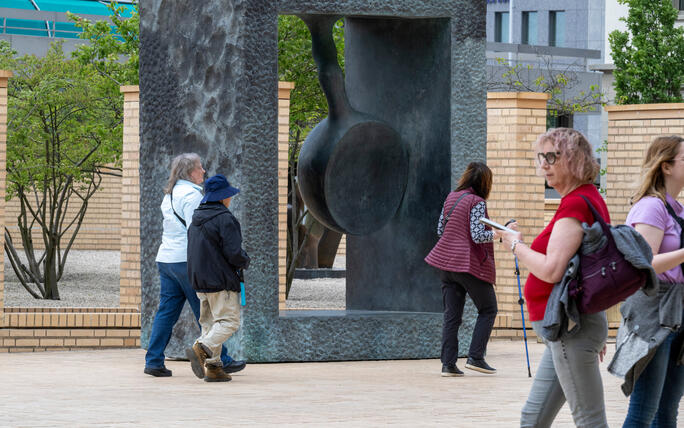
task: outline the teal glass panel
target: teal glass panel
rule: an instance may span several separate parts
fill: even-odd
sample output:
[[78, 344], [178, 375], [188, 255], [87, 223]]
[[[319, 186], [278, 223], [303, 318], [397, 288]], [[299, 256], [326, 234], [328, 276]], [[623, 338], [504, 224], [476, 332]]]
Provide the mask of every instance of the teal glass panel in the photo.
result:
[[76, 25], [72, 23], [56, 22], [55, 25], [55, 37], [68, 38], [79, 38], [79, 35], [81, 32], [80, 28], [76, 27]]
[[0, 0], [0, 7], [4, 8], [25, 9], [31, 10], [35, 10], [34, 6], [33, 6], [29, 0]]
[[5, 34], [27, 35], [34, 36], [40, 36], [47, 37], [48, 35], [45, 21], [35, 20], [11, 19], [3, 19], [0, 24], [4, 21], [5, 25]]
[[[76, 14], [109, 15], [110, 11], [106, 5], [97, 1], [91, 0], [35, 0], [42, 11], [64, 12], [69, 11]], [[123, 6], [127, 12], [123, 16], [130, 16], [130, 13], [133, 9], [133, 5], [118, 3], [119, 6]]]

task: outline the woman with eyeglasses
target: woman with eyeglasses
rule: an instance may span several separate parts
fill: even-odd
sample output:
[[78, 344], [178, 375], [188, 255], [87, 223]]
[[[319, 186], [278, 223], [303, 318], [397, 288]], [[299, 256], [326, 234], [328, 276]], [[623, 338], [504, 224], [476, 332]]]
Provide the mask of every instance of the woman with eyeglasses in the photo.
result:
[[684, 188], [684, 139], [678, 136], [663, 136], [655, 139], [648, 148], [642, 169], [642, 177], [626, 222], [640, 233], [651, 246], [653, 257], [652, 265], [658, 275], [659, 289], [656, 295], [648, 296], [639, 290], [621, 305], [622, 321], [618, 335], [615, 355], [608, 368], [610, 372], [625, 379], [621, 389], [627, 396], [631, 394], [628, 413], [623, 428], [640, 427], [676, 427], [679, 404], [684, 393], [684, 332], [682, 328], [684, 289], [684, 255], [682, 230], [684, 207], [675, 199]]
[[[525, 284], [524, 293], [530, 320], [539, 337], [547, 303], [554, 284], [561, 280], [569, 261], [579, 249], [583, 238], [582, 222], [592, 225], [595, 219], [582, 196], [587, 198], [608, 224], [610, 220], [607, 207], [593, 183], [599, 169], [590, 144], [580, 132], [566, 128], [557, 128], [540, 135], [534, 145], [536, 156], [538, 174], [543, 175], [550, 186], [560, 193], [561, 201], [553, 218], [535, 239], [530, 242], [525, 240], [520, 232], [502, 234], [502, 242], [530, 272]], [[607, 427], [602, 381], [599, 369], [599, 361], [603, 359], [608, 329], [605, 312], [591, 314], [582, 314], [580, 320], [581, 329], [571, 337], [563, 336], [558, 340], [546, 343], [546, 349], [541, 360], [530, 392], [521, 414], [521, 427], [550, 427], [559, 411], [567, 399], [576, 426], [596, 428]]]

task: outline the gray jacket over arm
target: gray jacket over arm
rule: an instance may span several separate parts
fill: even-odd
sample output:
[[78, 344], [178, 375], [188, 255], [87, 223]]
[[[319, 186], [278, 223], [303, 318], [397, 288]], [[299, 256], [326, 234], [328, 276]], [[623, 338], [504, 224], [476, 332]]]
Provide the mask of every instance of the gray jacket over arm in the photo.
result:
[[[684, 284], [679, 283], [675, 284], [661, 282], [657, 294], [650, 296], [640, 291], [629, 297], [621, 306], [620, 311], [623, 318], [618, 332], [616, 344], [616, 352], [608, 367], [609, 373], [625, 379], [621, 389], [626, 396], [630, 395], [637, 380], [655, 354], [656, 350], [665, 340], [669, 334], [680, 329], [682, 324], [682, 315], [684, 308]], [[678, 365], [684, 365], [684, 343], [678, 351]]]

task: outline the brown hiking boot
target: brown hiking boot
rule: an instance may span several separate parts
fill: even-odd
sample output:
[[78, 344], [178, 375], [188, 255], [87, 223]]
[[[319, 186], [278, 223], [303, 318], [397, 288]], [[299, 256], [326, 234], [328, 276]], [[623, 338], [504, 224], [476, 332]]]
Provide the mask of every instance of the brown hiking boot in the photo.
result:
[[199, 342], [195, 342], [192, 347], [186, 350], [186, 355], [190, 362], [193, 373], [199, 378], [201, 379], [205, 377], [205, 369], [204, 369], [206, 360], [209, 358], [209, 353], [207, 348]]
[[222, 366], [207, 365], [205, 368], [206, 374], [203, 381], [210, 382], [226, 382], [231, 380], [233, 378], [229, 374], [224, 371]]

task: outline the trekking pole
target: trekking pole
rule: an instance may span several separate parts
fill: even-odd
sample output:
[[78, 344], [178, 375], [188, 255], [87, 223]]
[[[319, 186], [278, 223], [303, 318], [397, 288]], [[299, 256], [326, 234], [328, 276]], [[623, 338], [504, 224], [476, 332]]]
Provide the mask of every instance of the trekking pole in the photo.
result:
[[531, 372], [529, 358], [529, 354], [527, 342], [525, 322], [524, 309], [524, 300], [522, 296], [520, 278], [520, 274], [517, 257], [513, 257], [515, 258], [515, 272], [517, 279], [519, 299], [518, 302], [520, 306], [521, 310], [522, 321], [524, 342], [525, 346], [527, 366], [528, 370], [528, 377], [531, 377]]
[[[521, 310], [522, 321], [524, 342], [525, 346], [527, 366], [528, 370], [528, 377], [531, 377], [531, 372], [529, 358], [529, 354], [527, 342], [525, 322], [524, 309], [524, 304], [525, 302], [521, 292], [520, 273], [518, 261], [517, 256], [514, 256], [515, 264], [515, 272], [517, 280], [519, 298], [518, 302], [520, 306]], [[515, 219], [510, 219], [505, 225], [505, 226], [516, 221]]]

